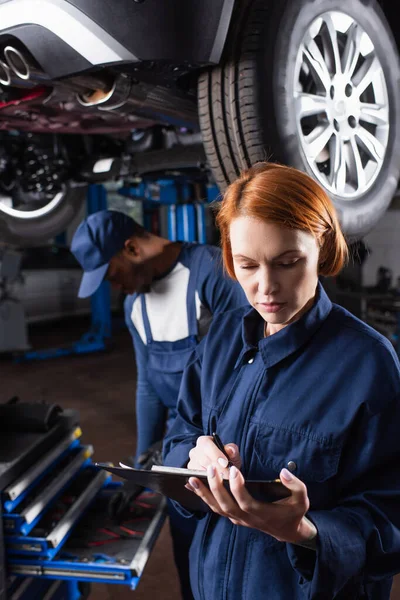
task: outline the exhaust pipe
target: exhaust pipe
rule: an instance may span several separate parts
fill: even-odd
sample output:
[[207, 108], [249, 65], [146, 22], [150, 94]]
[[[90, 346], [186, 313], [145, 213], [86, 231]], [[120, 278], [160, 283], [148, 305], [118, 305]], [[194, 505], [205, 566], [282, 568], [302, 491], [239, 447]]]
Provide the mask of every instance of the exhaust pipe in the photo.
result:
[[[46, 85], [55, 85], [55, 83], [47, 74], [37, 67], [19, 50], [11, 45], [4, 48], [4, 54], [6, 62], [0, 60], [0, 76], [5, 81], [0, 80], [3, 85], [14, 85], [21, 87], [22, 82], [28, 83], [32, 86], [37, 84]], [[111, 86], [109, 82], [93, 76], [77, 76], [70, 79], [57, 81], [56, 85], [75, 93], [89, 93], [97, 89], [109, 90]], [[10, 80], [9, 82], [6, 73], [10, 73]], [[6, 72], [3, 72], [2, 66], [4, 66]]]
[[0, 60], [0, 84], [6, 87], [14, 87], [26, 89], [31, 89], [37, 85], [32, 82], [20, 79], [10, 68], [8, 64], [2, 60]]
[[7, 86], [11, 85], [11, 73], [8, 64], [1, 60], [0, 61], [0, 83], [5, 86]]
[[79, 75], [71, 78], [53, 82], [42, 70], [38, 68], [19, 50], [11, 45], [4, 48], [4, 55], [7, 62], [3, 65], [9, 69], [11, 81], [8, 83], [7, 69], [3, 69], [0, 63], [0, 74], [4, 79], [6, 85], [13, 85], [12, 75], [18, 78], [20, 82], [62, 87], [75, 93], [77, 101], [84, 107], [94, 107], [100, 110], [115, 112], [128, 117], [134, 114], [154, 120], [169, 123], [171, 119], [179, 119], [182, 125], [190, 126], [197, 125], [198, 119], [196, 102], [190, 100], [186, 97], [161, 86], [135, 82], [130, 78], [120, 74], [111, 82], [104, 78], [88, 75]]
[[[96, 107], [102, 111], [109, 111], [128, 116], [134, 114], [154, 120], [169, 122], [168, 117], [184, 120], [186, 125], [193, 125], [198, 123], [197, 105], [185, 97], [160, 86], [136, 82], [124, 75], [118, 75], [110, 91], [97, 90], [88, 94], [77, 94], [77, 100], [84, 107]], [[166, 119], [159, 118], [162, 114]]]
[[46, 74], [29, 63], [22, 53], [16, 48], [8, 45], [4, 50], [4, 54], [7, 64], [14, 75], [25, 81], [31, 81], [37, 83], [42, 83], [49, 82], [50, 78], [46, 76]]

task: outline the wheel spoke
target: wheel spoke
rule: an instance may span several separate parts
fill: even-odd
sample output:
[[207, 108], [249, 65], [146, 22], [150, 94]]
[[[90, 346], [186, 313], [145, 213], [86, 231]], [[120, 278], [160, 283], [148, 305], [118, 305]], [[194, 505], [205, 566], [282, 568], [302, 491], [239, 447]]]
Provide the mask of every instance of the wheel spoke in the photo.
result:
[[360, 103], [360, 120], [365, 121], [374, 125], [388, 125], [388, 108], [386, 105], [382, 105], [374, 103]]
[[346, 160], [343, 142], [339, 135], [334, 135], [331, 140], [330, 149], [332, 169], [331, 168], [332, 176], [331, 174], [332, 184], [336, 194], [340, 195], [344, 193], [346, 185]]
[[360, 55], [360, 50], [361, 40], [363, 32], [357, 23], [353, 22], [347, 32], [347, 39], [342, 58], [342, 72], [350, 78], [352, 77]]
[[385, 148], [372, 134], [363, 127], [359, 126], [356, 133], [359, 143], [363, 150], [367, 152], [371, 159], [380, 164], [383, 160], [385, 152]]
[[353, 84], [354, 84], [358, 94], [360, 96], [374, 80], [377, 73], [381, 74], [381, 66], [379, 62], [375, 56], [370, 55], [366, 60], [357, 73], [355, 73], [353, 80]]
[[331, 77], [329, 71], [322, 55], [315, 41], [311, 39], [302, 48], [305, 60], [313, 76], [315, 82], [319, 91], [327, 94], [330, 86]]
[[320, 125], [317, 127], [305, 138], [306, 142], [306, 153], [308, 158], [313, 161], [317, 159], [328, 143], [333, 133], [333, 130], [330, 124], [326, 125]]
[[316, 115], [326, 113], [327, 109], [327, 104], [325, 96], [318, 96], [314, 94], [301, 93], [295, 98], [296, 117], [298, 121], [307, 116]]
[[356, 189], [363, 189], [366, 183], [365, 178], [365, 172], [362, 163], [359, 148], [356, 141], [355, 136], [352, 136], [350, 140], [350, 148], [351, 150], [349, 164], [349, 168], [351, 180], [354, 182]]
[[324, 17], [324, 27], [321, 32], [321, 36], [325, 53], [325, 61], [332, 76], [341, 73], [341, 62], [336, 29], [330, 15], [329, 14]]

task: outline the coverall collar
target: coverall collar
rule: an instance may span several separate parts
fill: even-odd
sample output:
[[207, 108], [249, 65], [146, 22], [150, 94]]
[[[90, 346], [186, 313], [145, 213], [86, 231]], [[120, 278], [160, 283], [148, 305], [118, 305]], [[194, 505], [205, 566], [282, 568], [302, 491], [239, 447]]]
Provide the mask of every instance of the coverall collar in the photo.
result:
[[257, 311], [253, 307], [244, 315], [242, 323], [242, 331], [243, 347], [234, 368], [240, 366], [259, 350], [266, 368], [271, 367], [296, 351], [308, 341], [320, 327], [331, 311], [332, 304], [321, 284], [318, 283], [315, 302], [311, 308], [301, 318], [274, 334], [266, 338], [263, 337], [264, 321]]

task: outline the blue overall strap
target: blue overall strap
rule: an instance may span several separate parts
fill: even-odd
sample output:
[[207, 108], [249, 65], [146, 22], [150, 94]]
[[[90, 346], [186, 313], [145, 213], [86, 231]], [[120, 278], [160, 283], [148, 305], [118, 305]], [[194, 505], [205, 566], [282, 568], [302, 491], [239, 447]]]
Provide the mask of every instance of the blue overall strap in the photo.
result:
[[189, 246], [188, 251], [191, 252], [190, 260], [190, 273], [187, 291], [187, 295], [186, 299], [188, 320], [189, 337], [196, 337], [198, 334], [198, 325], [196, 311], [196, 293], [198, 280], [203, 252], [201, 246], [198, 244], [186, 244]]
[[136, 291], [134, 294], [126, 296], [124, 302], [124, 313], [125, 323], [132, 337], [133, 336], [132, 331], [132, 327], [134, 327], [132, 319], [132, 315], [133, 307], [139, 295]]
[[141, 301], [142, 315], [145, 332], [146, 337], [147, 345], [151, 344], [153, 342], [153, 338], [150, 323], [148, 317], [146, 306], [145, 298], [145, 294], [141, 294], [140, 297], [141, 297]]

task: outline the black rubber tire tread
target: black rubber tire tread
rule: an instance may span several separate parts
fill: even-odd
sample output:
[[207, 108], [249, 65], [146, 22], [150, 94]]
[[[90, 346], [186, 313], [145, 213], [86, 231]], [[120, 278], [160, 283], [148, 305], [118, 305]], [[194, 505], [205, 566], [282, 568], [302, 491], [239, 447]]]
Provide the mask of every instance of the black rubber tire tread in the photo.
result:
[[206, 71], [200, 76], [198, 86], [199, 94], [198, 98], [199, 102], [199, 119], [202, 132], [203, 142], [204, 147], [208, 160], [209, 165], [212, 171], [217, 184], [220, 189], [224, 189], [229, 180], [219, 148], [216, 138], [216, 134], [214, 126], [213, 116], [212, 77], [212, 71]]
[[390, 102], [390, 135], [385, 160], [377, 179], [367, 191], [351, 202], [330, 192], [344, 231], [350, 240], [360, 239], [373, 227], [390, 204], [400, 178], [400, 164], [397, 157], [400, 151], [400, 95], [397, 90], [400, 77], [400, 56], [390, 26], [377, 0], [237, 0], [223, 57], [219, 65], [202, 74], [199, 79], [198, 92], [199, 120], [208, 161], [221, 192], [245, 169], [260, 161], [267, 160], [289, 164], [314, 176], [305, 159], [296, 131], [290, 91], [292, 71], [302, 29], [311, 21], [312, 13], [319, 14], [325, 10], [342, 10], [359, 21], [374, 41], [386, 78]]
[[242, 5], [240, 14], [235, 17], [236, 29], [230, 33], [230, 59], [220, 66], [203, 73], [199, 79], [198, 91], [199, 119], [203, 137], [203, 141], [208, 160], [217, 184], [222, 191], [244, 170], [256, 162], [268, 158], [263, 139], [262, 126], [254, 98], [254, 92], [257, 88], [257, 55], [262, 53], [261, 37], [264, 33], [265, 25], [269, 11], [268, 3], [263, 0], [255, 0]]

